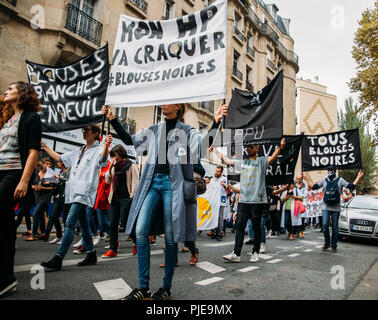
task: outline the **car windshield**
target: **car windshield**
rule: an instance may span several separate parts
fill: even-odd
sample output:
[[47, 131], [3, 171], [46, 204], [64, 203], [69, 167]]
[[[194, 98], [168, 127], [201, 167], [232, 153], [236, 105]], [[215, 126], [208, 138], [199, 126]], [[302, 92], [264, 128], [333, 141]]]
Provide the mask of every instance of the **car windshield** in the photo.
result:
[[364, 209], [373, 210], [377, 210], [378, 212], [378, 197], [361, 197], [357, 196], [353, 198], [348, 206], [348, 208]]

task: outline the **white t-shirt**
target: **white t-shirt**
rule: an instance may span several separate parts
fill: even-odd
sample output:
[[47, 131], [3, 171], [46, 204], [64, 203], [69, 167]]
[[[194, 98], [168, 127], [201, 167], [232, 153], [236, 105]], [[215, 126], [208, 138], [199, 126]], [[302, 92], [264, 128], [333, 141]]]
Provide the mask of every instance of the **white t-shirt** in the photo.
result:
[[[221, 193], [220, 206], [227, 206], [227, 193], [225, 188], [221, 185], [220, 186]], [[227, 183], [227, 179], [226, 177], [222, 175], [222, 176], [218, 178], [214, 177], [211, 179], [210, 183], [216, 183], [220, 184], [222, 181], [226, 187]]]

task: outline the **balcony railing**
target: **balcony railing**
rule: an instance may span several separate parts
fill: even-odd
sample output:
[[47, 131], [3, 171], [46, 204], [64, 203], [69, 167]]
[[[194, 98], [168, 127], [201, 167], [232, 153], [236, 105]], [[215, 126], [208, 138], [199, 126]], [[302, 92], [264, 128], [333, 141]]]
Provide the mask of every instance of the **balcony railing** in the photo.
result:
[[85, 39], [94, 43], [99, 46], [101, 44], [102, 28], [102, 24], [92, 17], [71, 4], [68, 4], [68, 8], [66, 25], [66, 29], [67, 29], [77, 34]]
[[243, 80], [243, 76], [242, 72], [238, 70], [237, 65], [236, 67], [234, 64], [233, 69], [232, 71], [234, 76], [241, 81]]
[[297, 55], [293, 52], [286, 49], [279, 40], [279, 36], [278, 35], [273, 29], [273, 28], [268, 25], [268, 23], [263, 23], [251, 9], [249, 11], [249, 17], [256, 27], [262, 34], [266, 35], [271, 38], [273, 42], [277, 45], [278, 50], [286, 59], [287, 60], [297, 65], [298, 66], [299, 59]]
[[140, 10], [145, 13], [147, 13], [147, 11], [148, 3], [146, 1], [142, 0], [125, 0], [128, 2], [132, 3], [134, 5]]
[[274, 64], [270, 59], [267, 59], [267, 66], [274, 71], [277, 71], [277, 68]]
[[17, 6], [17, 0], [5, 0], [10, 3], [14, 6]]
[[234, 36], [235, 34], [237, 38], [242, 42], [244, 42], [244, 40], [245, 40], [243, 35], [241, 31], [239, 29], [234, 26]]
[[255, 58], [255, 53], [254, 49], [249, 46], [247, 46], [247, 53], [254, 58]]
[[199, 108], [203, 109], [213, 114], [214, 112], [214, 101], [207, 101], [203, 102], [199, 102], [198, 104]]

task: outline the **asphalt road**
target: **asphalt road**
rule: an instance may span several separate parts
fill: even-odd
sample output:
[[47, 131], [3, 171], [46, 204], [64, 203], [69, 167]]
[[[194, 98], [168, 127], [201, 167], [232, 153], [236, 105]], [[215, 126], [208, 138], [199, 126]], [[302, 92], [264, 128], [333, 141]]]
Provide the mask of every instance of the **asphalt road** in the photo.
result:
[[[195, 268], [189, 265], [190, 253], [179, 253], [179, 266], [175, 270], [172, 292], [172, 300], [328, 300], [340, 300], [347, 299], [369, 270], [376, 262], [378, 258], [377, 242], [371, 242], [363, 240], [350, 240], [338, 243], [338, 253], [334, 254], [330, 251], [322, 252], [323, 234], [317, 229], [308, 229], [305, 233], [305, 239], [287, 240], [284, 235], [267, 239], [267, 250], [258, 263], [249, 263], [252, 246], [244, 244], [241, 257], [241, 263], [226, 262], [221, 256], [233, 251], [234, 235], [228, 229], [225, 239], [220, 242], [211, 239], [203, 232], [196, 243], [199, 249], [199, 262]], [[20, 235], [17, 240], [17, 248], [15, 264], [16, 277], [19, 283], [16, 291], [3, 298], [7, 300], [90, 300], [113, 299], [126, 295], [128, 291], [138, 285], [137, 258], [131, 254], [133, 243], [125, 241], [126, 235], [120, 233], [121, 245], [118, 259], [103, 260], [99, 257], [107, 250], [103, 247], [107, 244], [103, 239], [97, 247], [98, 262], [95, 266], [83, 267], [75, 265], [85, 257], [73, 254], [71, 249], [66, 257], [62, 271], [42, 273], [38, 271], [33, 273], [32, 269], [37, 268], [39, 263], [51, 259], [59, 246], [41, 241], [25, 242]], [[164, 260], [163, 246], [164, 238], [158, 237], [156, 246], [151, 246], [151, 274], [150, 287], [153, 292], [161, 286], [164, 272], [159, 266]], [[179, 244], [181, 252], [183, 244]], [[75, 242], [80, 238], [75, 237]]]

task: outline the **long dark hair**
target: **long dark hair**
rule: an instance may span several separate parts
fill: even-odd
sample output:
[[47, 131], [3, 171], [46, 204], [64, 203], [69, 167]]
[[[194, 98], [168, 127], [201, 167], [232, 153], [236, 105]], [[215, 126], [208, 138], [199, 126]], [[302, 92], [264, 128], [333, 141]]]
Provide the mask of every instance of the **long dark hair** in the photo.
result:
[[111, 149], [110, 153], [110, 157], [114, 157], [116, 152], [122, 159], [127, 159], [127, 152], [123, 146], [121, 145], [117, 145]]
[[4, 96], [0, 96], [0, 131], [4, 126], [14, 114], [14, 109], [10, 106], [5, 104], [4, 100]]
[[19, 108], [24, 111], [33, 111], [37, 112], [41, 111], [40, 101], [33, 86], [31, 84], [23, 82], [24, 81], [19, 81], [11, 84], [12, 85], [16, 85], [17, 88], [19, 93], [18, 104], [19, 102]]
[[177, 117], [181, 122], [185, 123], [184, 115], [185, 113], [185, 108], [186, 110], [185, 104], [176, 104], [180, 107], [179, 108], [177, 112]]

